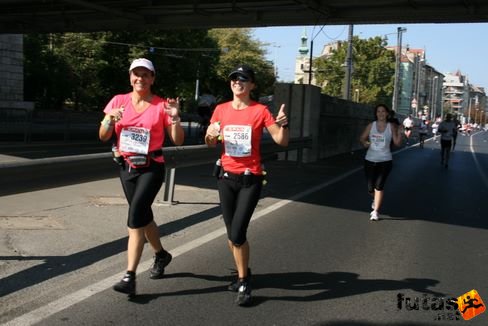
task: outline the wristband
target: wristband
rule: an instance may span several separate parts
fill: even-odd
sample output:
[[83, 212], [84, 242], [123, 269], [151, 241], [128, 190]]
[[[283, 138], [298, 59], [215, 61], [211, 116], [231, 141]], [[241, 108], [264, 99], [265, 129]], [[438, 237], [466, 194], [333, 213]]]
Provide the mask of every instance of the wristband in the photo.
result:
[[171, 121], [173, 125], [181, 121], [181, 119], [179, 116], [175, 118], [173, 116]]
[[107, 129], [107, 130], [112, 128], [114, 126], [114, 122], [110, 119], [104, 119], [100, 122], [103, 127]]

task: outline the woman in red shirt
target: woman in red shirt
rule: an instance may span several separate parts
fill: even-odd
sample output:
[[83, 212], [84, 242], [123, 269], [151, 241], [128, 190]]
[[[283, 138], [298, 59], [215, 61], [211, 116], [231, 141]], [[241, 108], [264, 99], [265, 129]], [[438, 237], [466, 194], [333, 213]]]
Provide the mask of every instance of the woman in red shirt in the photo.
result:
[[267, 107], [251, 99], [250, 93], [255, 87], [255, 74], [251, 67], [242, 64], [229, 74], [230, 86], [233, 93], [233, 100], [216, 106], [205, 137], [206, 144], [213, 147], [220, 139], [223, 144], [223, 151], [219, 160], [221, 168], [218, 178], [218, 188], [223, 216], [227, 232], [229, 248], [234, 258], [238, 274], [238, 280], [229, 285], [229, 290], [238, 293], [236, 303], [241, 306], [248, 305], [251, 301], [250, 270], [248, 266], [250, 251], [246, 235], [248, 226], [254, 210], [258, 202], [262, 188], [263, 174], [261, 161], [260, 144], [264, 128], [266, 128], [274, 141], [279, 145], [287, 146], [289, 137], [288, 128], [288, 121], [282, 105], [275, 120]]

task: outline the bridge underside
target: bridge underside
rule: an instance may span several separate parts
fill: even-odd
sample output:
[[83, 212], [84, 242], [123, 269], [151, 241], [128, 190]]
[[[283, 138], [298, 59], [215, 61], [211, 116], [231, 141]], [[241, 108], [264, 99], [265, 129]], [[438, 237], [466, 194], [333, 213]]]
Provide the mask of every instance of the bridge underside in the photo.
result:
[[159, 29], [238, 27], [259, 27], [270, 26], [362, 24], [417, 23], [441, 23], [488, 22], [488, 1], [482, 0], [306, 0], [247, 0], [243, 1], [229, 0], [0, 0], [0, 33], [24, 33], [116, 31]]

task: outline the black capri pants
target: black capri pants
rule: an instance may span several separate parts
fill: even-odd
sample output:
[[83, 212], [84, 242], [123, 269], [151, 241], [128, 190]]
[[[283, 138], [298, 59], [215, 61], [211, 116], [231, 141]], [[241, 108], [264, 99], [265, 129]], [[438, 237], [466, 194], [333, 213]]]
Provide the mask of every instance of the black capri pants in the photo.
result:
[[218, 188], [223, 217], [227, 232], [228, 239], [235, 245], [239, 246], [243, 244], [247, 241], [247, 230], [254, 210], [259, 200], [262, 188], [262, 178], [257, 178], [249, 185], [244, 185], [238, 180], [223, 177], [218, 179]]
[[164, 181], [164, 176], [165, 168], [163, 163], [152, 161], [148, 167], [136, 169], [132, 168], [130, 170], [126, 162], [120, 169], [120, 178], [125, 195], [129, 204], [129, 208], [127, 226], [134, 229], [146, 226], [153, 221], [154, 218], [151, 206]]
[[364, 162], [364, 168], [367, 181], [368, 192], [371, 194], [374, 193], [374, 190], [383, 191], [388, 176], [392, 169], [393, 165], [392, 160], [388, 161], [380, 162], [373, 162], [366, 160]]

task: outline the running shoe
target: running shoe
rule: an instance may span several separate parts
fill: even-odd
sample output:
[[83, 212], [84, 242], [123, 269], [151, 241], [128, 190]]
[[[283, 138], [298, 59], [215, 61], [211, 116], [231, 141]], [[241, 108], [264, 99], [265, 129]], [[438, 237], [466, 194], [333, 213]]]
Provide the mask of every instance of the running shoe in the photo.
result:
[[112, 287], [115, 291], [123, 293], [128, 294], [129, 298], [135, 296], [136, 292], [136, 282], [135, 277], [131, 277], [127, 272], [121, 280]]
[[154, 256], [154, 262], [150, 270], [150, 278], [153, 279], [159, 279], [163, 277], [164, 276], [165, 268], [171, 261], [172, 259], [172, 255], [168, 252], [164, 250], [162, 251], [164, 252], [158, 253]]
[[[238, 292], [239, 288], [239, 281], [238, 277], [235, 281], [228, 285], [228, 291], [234, 292]], [[251, 270], [252, 269], [248, 268], [247, 273], [247, 277], [251, 277]]]
[[378, 211], [373, 210], [370, 214], [370, 220], [373, 221], [377, 221], [379, 220], [379, 216], [377, 212]]
[[250, 305], [251, 301], [251, 288], [249, 282], [249, 277], [247, 277], [243, 279], [239, 279], [238, 284], [238, 288], [237, 297], [235, 303], [240, 306], [246, 306]]

